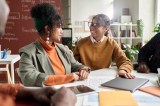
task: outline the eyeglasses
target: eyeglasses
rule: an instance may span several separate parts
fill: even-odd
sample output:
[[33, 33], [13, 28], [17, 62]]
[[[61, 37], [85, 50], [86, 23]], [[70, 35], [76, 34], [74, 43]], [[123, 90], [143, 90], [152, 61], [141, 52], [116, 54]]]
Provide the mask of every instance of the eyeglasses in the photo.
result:
[[91, 27], [99, 27], [100, 26], [99, 23], [88, 22], [88, 26]]

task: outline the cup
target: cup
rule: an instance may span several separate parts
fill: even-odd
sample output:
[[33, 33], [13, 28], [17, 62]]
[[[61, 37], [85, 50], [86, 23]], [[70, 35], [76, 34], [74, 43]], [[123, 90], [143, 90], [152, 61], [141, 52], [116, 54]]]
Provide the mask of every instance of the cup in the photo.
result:
[[5, 51], [1, 51], [1, 59], [6, 59], [7, 57], [7, 52]]
[[7, 50], [7, 55], [11, 55], [11, 50]]

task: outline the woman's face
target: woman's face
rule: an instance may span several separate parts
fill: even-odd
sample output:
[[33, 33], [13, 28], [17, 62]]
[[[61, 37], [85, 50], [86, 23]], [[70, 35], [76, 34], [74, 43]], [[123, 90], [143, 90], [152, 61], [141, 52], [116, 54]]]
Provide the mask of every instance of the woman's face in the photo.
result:
[[53, 42], [57, 42], [58, 44], [61, 40], [62, 35], [63, 31], [61, 27], [61, 25], [58, 25], [54, 26], [50, 34], [50, 40]]
[[100, 26], [98, 22], [94, 19], [92, 19], [92, 21], [90, 25], [90, 32], [92, 37], [96, 39], [97, 38], [102, 38], [102, 35], [103, 37], [106, 31], [106, 28], [102, 26]]

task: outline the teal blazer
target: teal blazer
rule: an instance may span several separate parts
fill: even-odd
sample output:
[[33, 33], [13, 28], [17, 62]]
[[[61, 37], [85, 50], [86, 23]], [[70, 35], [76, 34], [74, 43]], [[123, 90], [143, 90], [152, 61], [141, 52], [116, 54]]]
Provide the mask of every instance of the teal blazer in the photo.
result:
[[[24, 47], [20, 48], [19, 52], [21, 57], [21, 58], [19, 62], [19, 69], [18, 74], [22, 82], [25, 86], [42, 86], [42, 84], [45, 79], [47, 75], [51, 75], [51, 74], [55, 75], [55, 73], [54, 68], [53, 68], [49, 58], [48, 57], [44, 49], [41, 45], [39, 41], [37, 39], [36, 41]], [[74, 58], [67, 48], [64, 47], [64, 45], [56, 43], [55, 44], [56, 50], [60, 59], [62, 62], [64, 66], [66, 74], [77, 71], [82, 68], [89, 68], [76, 61]]]

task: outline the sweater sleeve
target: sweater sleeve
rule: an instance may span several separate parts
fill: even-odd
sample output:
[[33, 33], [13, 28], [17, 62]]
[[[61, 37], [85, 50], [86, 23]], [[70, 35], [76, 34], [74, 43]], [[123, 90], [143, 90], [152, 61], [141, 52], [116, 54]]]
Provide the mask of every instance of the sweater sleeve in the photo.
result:
[[74, 54], [74, 58], [79, 62], [81, 62], [80, 55], [78, 47], [78, 44], [77, 44], [74, 49], [73, 54]]
[[44, 82], [45, 85], [49, 86], [61, 84], [68, 83], [72, 81], [73, 81], [73, 77], [72, 74], [69, 74], [65, 75], [49, 75], [48, 77]]
[[160, 33], [159, 33], [153, 37], [149, 42], [140, 49], [138, 56], [138, 61], [139, 63], [143, 62], [148, 63], [152, 55], [155, 54], [156, 48], [157, 50], [157, 45], [159, 45], [160, 37]]
[[131, 72], [132, 68], [133, 70], [132, 62], [127, 58], [125, 54], [116, 42], [115, 43], [115, 48], [114, 49], [112, 58], [113, 60], [116, 64], [119, 70], [124, 70], [128, 72]]

